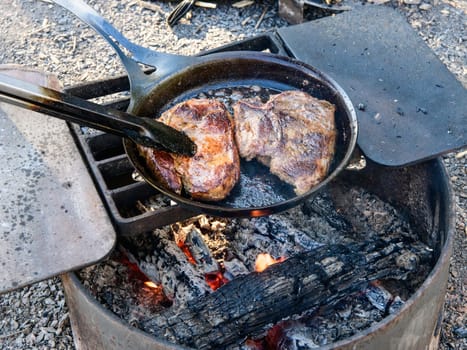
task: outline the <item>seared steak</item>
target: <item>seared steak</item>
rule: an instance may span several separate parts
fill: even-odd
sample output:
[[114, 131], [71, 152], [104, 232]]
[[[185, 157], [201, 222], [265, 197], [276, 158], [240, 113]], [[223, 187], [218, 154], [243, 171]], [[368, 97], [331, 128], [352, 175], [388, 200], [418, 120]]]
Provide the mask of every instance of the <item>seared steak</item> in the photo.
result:
[[327, 101], [320, 100], [300, 91], [287, 91], [271, 97], [264, 105], [258, 98], [252, 98], [240, 100], [234, 105], [235, 135], [240, 155], [248, 160], [255, 158], [270, 168], [270, 171], [284, 181], [294, 186], [295, 192], [302, 195], [321, 181], [326, 176], [334, 154], [336, 133], [334, 120], [335, 106]]
[[212, 99], [192, 99], [180, 103], [163, 113], [158, 120], [178, 130], [185, 132], [197, 145], [197, 152], [192, 158], [140, 146], [139, 149], [147, 164], [162, 184], [167, 188], [180, 194], [183, 190], [194, 199], [210, 201], [216, 201], [224, 199], [229, 193], [239, 178], [240, 170], [239, 156], [234, 137], [234, 124], [230, 114], [222, 103]]

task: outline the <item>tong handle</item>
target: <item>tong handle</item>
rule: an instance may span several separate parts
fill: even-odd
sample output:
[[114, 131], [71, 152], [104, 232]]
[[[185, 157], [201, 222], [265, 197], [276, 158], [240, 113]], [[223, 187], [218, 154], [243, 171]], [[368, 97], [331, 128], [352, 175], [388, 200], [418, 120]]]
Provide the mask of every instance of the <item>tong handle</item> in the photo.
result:
[[50, 115], [61, 119], [87, 126], [123, 137], [129, 138], [139, 144], [193, 157], [196, 152], [196, 145], [183, 133], [153, 119], [135, 116], [128, 113], [112, 109], [48, 88], [32, 84], [0, 73], [0, 100], [25, 108]]

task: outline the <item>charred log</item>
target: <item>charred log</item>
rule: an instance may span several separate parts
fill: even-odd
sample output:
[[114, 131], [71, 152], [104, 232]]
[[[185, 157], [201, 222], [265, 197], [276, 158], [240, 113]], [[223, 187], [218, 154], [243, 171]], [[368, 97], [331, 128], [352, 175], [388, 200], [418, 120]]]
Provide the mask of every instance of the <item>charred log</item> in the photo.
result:
[[198, 268], [205, 265], [201, 264], [194, 265], [195, 261], [190, 261], [199, 257], [197, 255], [187, 256], [174, 239], [172, 230], [155, 229], [154, 234], [141, 235], [138, 240], [126, 241], [124, 245], [127, 249], [127, 254], [131, 254], [134, 258], [141, 270], [147, 275], [150, 280], [161, 284], [167, 296], [172, 299], [176, 303], [198, 298], [210, 292], [210, 288], [205, 282], [204, 270]]
[[408, 251], [406, 243], [399, 241], [379, 240], [375, 242], [347, 245], [327, 245], [308, 252], [298, 254], [279, 264], [274, 265], [261, 273], [253, 273], [236, 278], [213, 293], [174, 308], [167, 310], [153, 319], [145, 321], [140, 325], [147, 331], [170, 341], [200, 349], [216, 349], [238, 341], [253, 333], [261, 332], [267, 324], [276, 323], [285, 317], [303, 312], [312, 308], [336, 303], [343, 298], [364, 288], [370, 281], [384, 279], [395, 279], [404, 280], [420, 272], [421, 267], [429, 265], [431, 254], [424, 245], [412, 243]]

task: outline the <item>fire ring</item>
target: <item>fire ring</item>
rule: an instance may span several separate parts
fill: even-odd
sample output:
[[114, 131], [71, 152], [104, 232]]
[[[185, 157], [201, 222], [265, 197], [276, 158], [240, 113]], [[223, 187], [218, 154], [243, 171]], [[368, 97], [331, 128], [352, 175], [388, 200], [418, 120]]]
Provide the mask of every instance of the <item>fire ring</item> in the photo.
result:
[[[425, 281], [398, 312], [387, 317], [363, 331], [349, 338], [322, 347], [322, 349], [395, 349], [416, 349], [436, 347], [438, 342], [451, 253], [455, 218], [453, 194], [447, 173], [439, 158], [414, 166], [399, 168], [385, 168], [370, 162], [364, 170], [356, 173], [349, 172], [347, 177], [376, 192], [382, 198], [406, 207], [410, 216], [426, 229], [427, 237], [422, 237], [423, 240], [431, 240], [437, 261]], [[99, 304], [86, 288], [82, 284], [74, 273], [69, 273], [62, 276], [66, 298], [70, 311], [71, 322], [76, 344], [79, 349], [109, 348], [116, 349], [187, 349], [152, 336], [132, 327]], [[400, 189], [395, 193], [394, 188]]]

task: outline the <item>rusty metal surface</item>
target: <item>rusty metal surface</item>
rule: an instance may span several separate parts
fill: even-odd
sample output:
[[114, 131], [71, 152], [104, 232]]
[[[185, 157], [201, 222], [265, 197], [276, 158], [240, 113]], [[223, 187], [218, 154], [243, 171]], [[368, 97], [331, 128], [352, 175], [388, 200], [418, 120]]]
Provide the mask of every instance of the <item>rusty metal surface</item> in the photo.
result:
[[[71, 136], [67, 124], [54, 118], [6, 104], [0, 103], [0, 176], [2, 187], [0, 194], [0, 293], [14, 289], [72, 270], [97, 262], [109, 253], [115, 244], [115, 232], [84, 164]], [[13, 70], [23, 78], [42, 84], [58, 83], [50, 77], [34, 72], [18, 72], [19, 68], [2, 68], [2, 72]]]
[[124, 322], [109, 311], [103, 308], [84, 288], [74, 273], [69, 273], [61, 276], [62, 282], [64, 287], [67, 305], [69, 309], [74, 341], [77, 350], [92, 350], [101, 349], [124, 350], [167, 350], [169, 349], [178, 350], [189, 349], [184, 347], [174, 345], [163, 340], [156, 339]]
[[[430, 241], [434, 248], [437, 261], [432, 271], [417, 292], [409, 298], [399, 312], [384, 319], [370, 328], [351, 338], [320, 348], [325, 350], [336, 349], [345, 350], [356, 349], [381, 350], [436, 349], [449, 267], [449, 260], [451, 256], [455, 222], [454, 199], [448, 176], [439, 158], [413, 167], [387, 169], [371, 162], [369, 168], [364, 172], [357, 172], [348, 176], [349, 181], [368, 186], [372, 190], [377, 190], [376, 194], [392, 203], [406, 204], [412, 216], [426, 222], [419, 231], [422, 239]], [[62, 277], [73, 330], [75, 336], [77, 349], [123, 349], [127, 348], [138, 349], [182, 349], [181, 347], [162, 341], [129, 326], [127, 322], [118, 318], [96, 301], [72, 272]], [[393, 187], [386, 189], [380, 183], [401, 182], [401, 190], [394, 194]]]
[[278, 33], [291, 55], [327, 73], [341, 85], [350, 97], [357, 110], [359, 126], [358, 144], [367, 157], [383, 165], [394, 166], [407, 165], [434, 157], [467, 146], [467, 91], [410, 26], [405, 18], [390, 7], [371, 5], [365, 5], [343, 13], [298, 25], [279, 29]]

